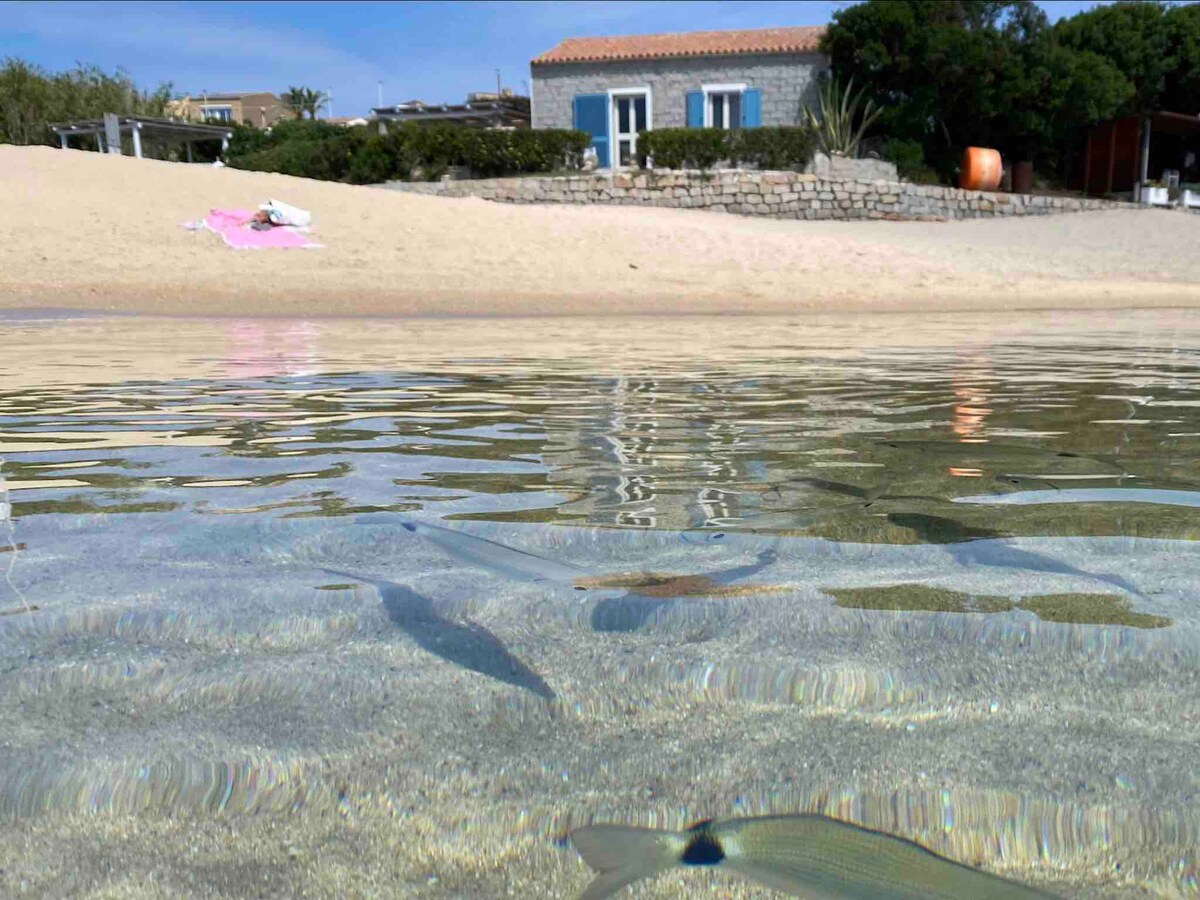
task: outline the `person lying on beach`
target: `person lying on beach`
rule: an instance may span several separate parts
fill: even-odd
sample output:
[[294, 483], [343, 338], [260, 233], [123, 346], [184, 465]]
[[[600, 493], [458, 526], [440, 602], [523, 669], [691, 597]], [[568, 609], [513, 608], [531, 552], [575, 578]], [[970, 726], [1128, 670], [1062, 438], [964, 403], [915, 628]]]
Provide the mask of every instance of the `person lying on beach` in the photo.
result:
[[268, 212], [264, 210], [258, 210], [245, 224], [255, 230], [270, 230], [274, 225], [269, 216]]

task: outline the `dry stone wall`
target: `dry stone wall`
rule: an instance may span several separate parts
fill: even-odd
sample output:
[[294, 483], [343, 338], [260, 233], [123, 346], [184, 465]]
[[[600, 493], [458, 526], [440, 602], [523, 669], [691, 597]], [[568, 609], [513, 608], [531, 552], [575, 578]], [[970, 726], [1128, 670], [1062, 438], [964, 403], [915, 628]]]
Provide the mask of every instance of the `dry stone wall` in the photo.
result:
[[835, 220], [883, 219], [888, 220], [938, 220], [1050, 214], [1135, 206], [1131, 204], [1090, 198], [1055, 197], [986, 192], [882, 180], [872, 181], [827, 178], [794, 172], [723, 170], [709, 172], [660, 170], [649, 172], [429, 182], [391, 182], [381, 187], [415, 193], [454, 197], [477, 197], [498, 202], [633, 205], [697, 209], [781, 218]]

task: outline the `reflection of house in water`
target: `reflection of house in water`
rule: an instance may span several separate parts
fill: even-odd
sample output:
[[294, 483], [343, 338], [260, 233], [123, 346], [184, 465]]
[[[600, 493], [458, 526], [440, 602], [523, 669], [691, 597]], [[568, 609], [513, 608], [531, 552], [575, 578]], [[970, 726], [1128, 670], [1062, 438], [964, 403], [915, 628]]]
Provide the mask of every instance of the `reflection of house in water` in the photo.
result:
[[757, 510], [761, 491], [744, 489], [765, 482], [765, 466], [744, 456], [748, 427], [734, 420], [722, 421], [722, 411], [733, 406], [719, 396], [741, 386], [691, 382], [687, 380], [620, 377], [599, 386], [595, 399], [602, 406], [585, 416], [546, 420], [550, 448], [542, 458], [550, 466], [549, 483], [587, 489], [581, 498], [564, 506], [563, 513], [583, 516], [587, 521], [631, 527], [685, 528], [729, 523]]

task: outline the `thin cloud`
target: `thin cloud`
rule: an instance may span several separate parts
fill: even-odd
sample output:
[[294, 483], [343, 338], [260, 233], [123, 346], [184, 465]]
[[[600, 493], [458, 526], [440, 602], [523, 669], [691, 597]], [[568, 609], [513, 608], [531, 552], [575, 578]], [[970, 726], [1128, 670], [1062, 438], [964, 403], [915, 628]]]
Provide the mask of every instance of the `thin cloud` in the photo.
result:
[[146, 4], [41, 4], [0, 2], [0, 33], [27, 35], [49, 46], [85, 44], [106, 57], [119, 50], [127, 68], [134, 69], [140, 60], [172, 60], [181, 72], [205, 72], [205, 80], [243, 76], [221, 72], [231, 61], [251, 65], [245, 70], [256, 78], [301, 80], [317, 72], [323, 81], [372, 81], [376, 76], [376, 67], [353, 54], [287, 29], [250, 26], [213, 14], [220, 6], [209, 6], [202, 17], [184, 9]]

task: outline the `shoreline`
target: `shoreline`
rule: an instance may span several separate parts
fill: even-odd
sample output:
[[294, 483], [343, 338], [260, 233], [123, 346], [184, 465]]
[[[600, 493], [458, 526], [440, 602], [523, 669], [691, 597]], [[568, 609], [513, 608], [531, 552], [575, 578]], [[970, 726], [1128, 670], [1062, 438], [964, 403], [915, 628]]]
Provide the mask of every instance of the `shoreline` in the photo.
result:
[[[294, 298], [281, 310], [277, 298], [264, 298], [262, 303], [198, 292], [189, 293], [191, 308], [182, 310], [165, 298], [144, 299], [123, 289], [97, 295], [94, 305], [64, 305], [80, 299], [76, 293], [57, 296], [41, 288], [16, 289], [0, 282], [0, 321], [24, 321], [32, 319], [102, 317], [186, 319], [338, 320], [381, 320], [450, 321], [552, 319], [750, 318], [935, 314], [1099, 312], [1200, 309], [1200, 286], [1194, 290], [1166, 289], [1154, 283], [1133, 284], [1116, 291], [1106, 282], [1082, 282], [1060, 287], [1043, 298], [1034, 297], [1018, 300], [998, 294], [951, 302], [865, 298], [839, 304], [746, 303], [744, 299], [718, 298], [703, 304], [679, 303], [677, 296], [633, 302], [581, 297], [450, 296], [438, 297], [385, 294], [367, 301], [356, 297], [357, 311], [347, 311], [338, 296], [305, 295]], [[468, 302], [497, 308], [462, 309]], [[674, 300], [670, 308], [654, 307], [665, 299]], [[29, 295], [36, 295], [36, 302], [24, 302]], [[1109, 296], [1095, 296], [1101, 290]]]
[[[1034, 217], [938, 222], [835, 222], [773, 219], [690, 210], [624, 206], [514, 205], [422, 195], [276, 175], [35, 147], [1, 146], [0, 193], [9, 198], [9, 213], [0, 224], [0, 310], [54, 307], [148, 315], [283, 318], [486, 318], [711, 315], [797, 315], [841, 313], [1200, 308], [1200, 216], [1157, 210], [1117, 210]], [[314, 211], [314, 235], [323, 249], [239, 251], [226, 248], [216, 236], [179, 227], [214, 207], [251, 206], [273, 196]]]

